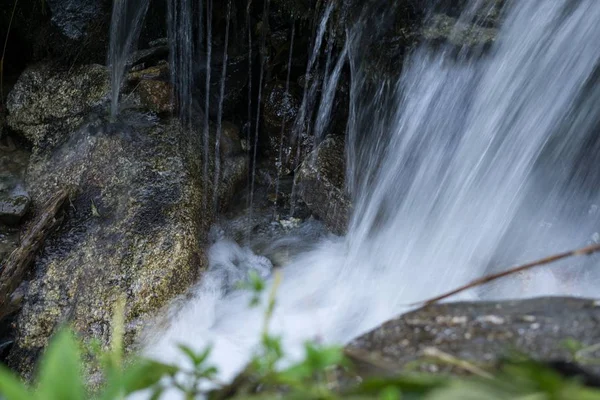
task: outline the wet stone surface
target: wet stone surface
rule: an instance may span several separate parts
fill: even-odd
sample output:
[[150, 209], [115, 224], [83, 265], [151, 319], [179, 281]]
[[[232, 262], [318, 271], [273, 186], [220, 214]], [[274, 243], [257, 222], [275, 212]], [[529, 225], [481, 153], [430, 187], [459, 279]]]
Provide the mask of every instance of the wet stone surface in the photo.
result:
[[300, 167], [297, 179], [300, 194], [312, 212], [323, 220], [332, 231], [337, 234], [343, 234], [346, 230], [351, 211], [351, 203], [344, 189], [345, 181], [345, 166], [344, 143], [342, 138], [327, 137], [319, 146], [316, 151], [309, 155]]
[[29, 157], [29, 153], [25, 150], [17, 148], [10, 138], [1, 143], [0, 154], [0, 263], [12, 252], [18, 243], [19, 237], [19, 228], [17, 225], [22, 219], [28, 211], [30, 204], [30, 199], [28, 194], [25, 190], [23, 180]]
[[[556, 361], [573, 361], [573, 352], [564, 344], [567, 340], [577, 342], [584, 348], [600, 344], [600, 302], [596, 300], [573, 298], [539, 298], [515, 301], [439, 304], [413, 311], [388, 322], [351, 342], [346, 349], [349, 354], [358, 354], [361, 359], [376, 360], [375, 364], [388, 364], [400, 369], [411, 365], [421, 370], [433, 372], [466, 373], [449, 363], [442, 362], [431, 355], [446, 354], [460, 360], [464, 360], [484, 369], [492, 367], [506, 357], [517, 352], [543, 362]], [[600, 349], [595, 349], [585, 356], [590, 359], [600, 358]], [[366, 365], [360, 373], [367, 376], [373, 370]], [[598, 366], [588, 366], [595, 374], [600, 371]]]

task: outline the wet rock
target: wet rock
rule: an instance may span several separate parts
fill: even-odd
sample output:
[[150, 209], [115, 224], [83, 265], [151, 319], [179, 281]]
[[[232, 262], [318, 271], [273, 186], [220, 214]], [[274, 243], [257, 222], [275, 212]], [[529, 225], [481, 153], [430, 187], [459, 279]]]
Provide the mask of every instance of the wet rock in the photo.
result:
[[[454, 365], [437, 360], [435, 354], [446, 354], [457, 359], [467, 361], [482, 369], [492, 368], [505, 357], [516, 351], [543, 362], [562, 361], [573, 361], [573, 352], [563, 343], [568, 340], [584, 346], [596, 346], [600, 341], [600, 303], [595, 300], [575, 298], [539, 298], [515, 301], [439, 304], [413, 311], [390, 321], [351, 342], [347, 347], [347, 353], [362, 361], [371, 360], [361, 367], [360, 376], [373, 374], [375, 365], [386, 366], [393, 369], [407, 367], [411, 364], [424, 371], [435, 372], [466, 373]], [[600, 356], [600, 351], [596, 348], [588, 358], [594, 359]], [[597, 373], [600, 369], [595, 367]]]
[[[299, 112], [301, 101], [299, 91], [292, 83], [289, 92], [285, 91], [285, 81], [275, 81], [265, 87], [262, 104], [263, 140], [266, 146], [266, 153], [282, 169], [282, 175], [286, 175], [292, 172], [299, 162], [298, 155], [298, 142], [293, 139], [296, 119]], [[311, 138], [300, 136], [300, 159], [307, 154], [312, 144]], [[306, 130], [300, 129], [301, 134]]]
[[497, 29], [488, 27], [483, 27], [479, 25], [460, 22], [455, 18], [442, 14], [437, 14], [432, 17], [430, 23], [423, 28], [422, 34], [425, 39], [431, 41], [444, 43], [459, 47], [464, 47], [471, 48], [479, 46], [488, 47], [493, 43], [497, 35]]
[[6, 137], [7, 142], [0, 147], [0, 224], [11, 225], [17, 225], [27, 213], [31, 203], [30, 198], [25, 189], [23, 180], [30, 154], [26, 151], [17, 147], [10, 137]]
[[4, 193], [0, 192], [0, 223], [8, 225], [14, 225], [18, 224], [28, 211], [31, 203], [30, 199], [26, 192], [22, 191], [13, 191]]
[[106, 102], [110, 93], [110, 80], [107, 68], [99, 65], [91, 65], [76, 67], [70, 71], [58, 71], [48, 64], [39, 64], [27, 69], [20, 77], [7, 99], [8, 116], [7, 121], [11, 128], [21, 133], [38, 148], [55, 146], [66, 138], [68, 134], [80, 126], [91, 112], [102, 107]]
[[153, 80], [145, 80], [140, 81], [137, 88], [143, 107], [144, 106], [148, 109], [157, 113], [169, 113], [174, 110], [173, 99], [173, 93], [172, 86], [169, 82]]
[[130, 72], [127, 76], [128, 81], [133, 83], [137, 83], [141, 80], [151, 79], [152, 80], [168, 80], [170, 72], [169, 67], [167, 63], [160, 63], [154, 66], [142, 69], [137, 69]]
[[105, 12], [107, 0], [73, 0], [69, 1], [59, 0], [45, 0], [52, 14], [52, 22], [60, 31], [63, 35], [70, 39], [75, 40], [83, 38], [88, 32], [88, 27], [101, 13]]
[[298, 113], [300, 106], [300, 97], [293, 86], [286, 92], [286, 83], [282, 81], [276, 81], [266, 86], [264, 90], [263, 100], [262, 104], [263, 110], [263, 122], [265, 131], [272, 137], [279, 138], [282, 126], [285, 128], [284, 133], [287, 137], [291, 132], [293, 123]]
[[[223, 117], [228, 118], [232, 116], [236, 109], [242, 105], [242, 101], [246, 98], [248, 78], [248, 54], [236, 55], [231, 52], [227, 65], [223, 103]], [[220, 91], [222, 74], [222, 50], [213, 52], [210, 76], [210, 81], [209, 114], [212, 119], [217, 119], [219, 112]], [[203, 111], [205, 103], [205, 84], [207, 72], [205, 62], [196, 64], [195, 78], [194, 82], [197, 82], [194, 92], [195, 99], [197, 99], [196, 108]]]
[[242, 153], [242, 147], [239, 127], [232, 123], [227, 121], [223, 121], [221, 131], [220, 151], [222, 157], [233, 156], [238, 155]]
[[[48, 238], [44, 250], [36, 260], [30, 285], [17, 320], [17, 340], [9, 358], [10, 364], [28, 376], [36, 358], [58, 326], [67, 320], [84, 339], [97, 338], [105, 344], [109, 343], [113, 308], [118, 298], [126, 296], [127, 343], [131, 344], [145, 319], [175, 296], [185, 291], [196, 279], [206, 265], [204, 242], [213, 219], [212, 196], [206, 196], [206, 189], [213, 182], [205, 183], [198, 155], [202, 153], [201, 135], [191, 135], [175, 121], [160, 122], [123, 115], [122, 120], [129, 118], [130, 126], [99, 123], [71, 134], [68, 142], [56, 149], [35, 154], [28, 169], [27, 183], [35, 205], [40, 204], [60, 187], [67, 185], [77, 187], [77, 195], [72, 199], [61, 227]], [[236, 182], [243, 178], [235, 169], [219, 189], [223, 195], [230, 195]]]
[[300, 167], [297, 176], [297, 182], [300, 195], [311, 211], [323, 220], [334, 233], [341, 234], [345, 233], [351, 211], [351, 203], [345, 191], [345, 160], [344, 143], [342, 139], [337, 137], [327, 137], [314, 152], [310, 154]]
[[149, 43], [150, 47], [146, 49], [139, 50], [134, 52], [127, 63], [132, 66], [141, 65], [151, 65], [155, 64], [168, 58], [169, 52], [168, 39], [164, 38], [165, 39], [159, 39]]

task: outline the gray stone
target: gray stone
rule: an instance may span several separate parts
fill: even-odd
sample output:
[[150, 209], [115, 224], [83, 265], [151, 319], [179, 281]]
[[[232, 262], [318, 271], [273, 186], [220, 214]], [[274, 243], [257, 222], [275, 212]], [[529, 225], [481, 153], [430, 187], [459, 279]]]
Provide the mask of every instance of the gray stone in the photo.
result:
[[[212, 196], [206, 189], [213, 183], [203, 181], [202, 165], [198, 156], [202, 154], [201, 135], [191, 135], [175, 121], [156, 122], [147, 120], [131, 127], [98, 123], [73, 133], [68, 142], [56, 149], [33, 155], [26, 179], [34, 202], [37, 206], [62, 186], [73, 186], [77, 188], [61, 227], [48, 237], [44, 250], [36, 260], [31, 281], [17, 323], [17, 340], [9, 358], [10, 363], [27, 376], [49, 338], [63, 322], [67, 321], [85, 340], [96, 338], [105, 344], [109, 343], [113, 308], [118, 298], [126, 296], [127, 345], [132, 344], [145, 319], [151, 316], [172, 298], [184, 292], [206, 267], [205, 246], [208, 230], [214, 219]], [[245, 171], [239, 160], [226, 160], [230, 167], [224, 167], [227, 181], [218, 188], [221, 195], [229, 197]], [[135, 121], [133, 116], [121, 116]]]
[[0, 223], [8, 225], [17, 225], [29, 210], [31, 203], [30, 199], [26, 192], [19, 190], [13, 190], [4, 192], [0, 191]]
[[311, 211], [323, 220], [334, 233], [341, 234], [345, 233], [352, 208], [350, 200], [345, 191], [345, 155], [343, 138], [335, 137], [327, 137], [318, 147], [315, 151], [309, 155], [299, 168], [297, 179], [300, 195]]
[[[362, 361], [370, 360], [362, 365], [361, 377], [375, 372], [376, 367], [393, 370], [414, 366], [423, 371], [436, 372], [466, 373], [455, 365], [436, 359], [436, 355], [443, 354], [465, 361], [484, 370], [492, 368], [505, 357], [518, 352], [543, 362], [554, 361], [573, 361], [573, 353], [564, 343], [568, 340], [577, 342], [582, 346], [596, 346], [600, 341], [600, 302], [596, 300], [575, 298], [538, 298], [515, 301], [437, 304], [410, 312], [388, 322], [351, 342], [346, 349], [348, 354]], [[596, 348], [585, 356], [591, 359], [600, 358], [600, 349]], [[596, 365], [595, 372], [600, 371]]]
[[52, 22], [60, 31], [63, 35], [70, 39], [75, 40], [80, 39], [87, 34], [88, 27], [105, 9], [106, 0], [46, 0], [52, 14]]
[[72, 132], [82, 125], [92, 110], [102, 107], [107, 102], [110, 92], [110, 85], [109, 72], [107, 68], [99, 65], [90, 65], [77, 67], [70, 71], [57, 71], [48, 64], [39, 64], [27, 69], [20, 77], [7, 99], [7, 108], [9, 113], [7, 121], [11, 128], [21, 133], [37, 147], [55, 146], [63, 140]]

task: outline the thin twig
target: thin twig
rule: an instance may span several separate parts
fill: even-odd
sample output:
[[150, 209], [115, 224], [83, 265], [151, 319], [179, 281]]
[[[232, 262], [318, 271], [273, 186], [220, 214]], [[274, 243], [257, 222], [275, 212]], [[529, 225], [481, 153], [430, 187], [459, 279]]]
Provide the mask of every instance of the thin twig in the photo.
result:
[[483, 285], [495, 280], [520, 272], [531, 269], [535, 267], [545, 265], [566, 258], [576, 256], [589, 255], [600, 251], [600, 244], [596, 244], [585, 247], [557, 254], [522, 265], [497, 273], [480, 278], [458, 288], [428, 300], [411, 304], [411, 306], [428, 306], [436, 303], [468, 289]]
[[464, 370], [478, 376], [489, 379], [493, 379], [492, 375], [476, 365], [470, 362], [456, 357], [450, 354], [444, 352], [434, 347], [427, 347], [422, 351], [425, 356]]

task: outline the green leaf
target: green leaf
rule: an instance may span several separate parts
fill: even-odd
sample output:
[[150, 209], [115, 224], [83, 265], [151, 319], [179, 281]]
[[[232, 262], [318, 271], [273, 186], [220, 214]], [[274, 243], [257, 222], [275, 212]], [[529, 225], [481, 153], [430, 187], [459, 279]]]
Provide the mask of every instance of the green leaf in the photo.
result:
[[121, 395], [125, 396], [140, 390], [150, 389], [158, 383], [162, 378], [176, 374], [179, 370], [178, 367], [150, 360], [138, 360], [128, 365], [121, 374], [111, 374], [108, 378], [105, 390], [101, 398], [104, 400], [112, 400]]
[[38, 399], [43, 400], [81, 400], [86, 398], [86, 394], [81, 372], [81, 359], [78, 344], [70, 331], [65, 329], [60, 331], [52, 340], [41, 362], [41, 368], [39, 378], [39, 385], [36, 394]]
[[194, 366], [198, 366], [204, 363], [210, 354], [212, 349], [210, 346], [205, 348], [201, 353], [196, 353], [194, 350], [187, 346], [179, 343], [178, 347], [192, 362]]
[[265, 287], [265, 283], [264, 281], [256, 271], [252, 270], [251, 270], [248, 275], [251, 290], [255, 292], [256, 293], [260, 293], [264, 291]]
[[571, 338], [567, 338], [560, 343], [563, 347], [574, 355], [585, 347], [580, 341]]
[[401, 398], [401, 393], [398, 388], [397, 388], [393, 386], [388, 386], [381, 391], [379, 395], [379, 399], [382, 400], [400, 400]]
[[30, 400], [32, 396], [27, 388], [9, 369], [2, 365], [0, 365], [0, 395], [4, 397], [7, 400]]

